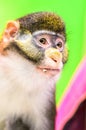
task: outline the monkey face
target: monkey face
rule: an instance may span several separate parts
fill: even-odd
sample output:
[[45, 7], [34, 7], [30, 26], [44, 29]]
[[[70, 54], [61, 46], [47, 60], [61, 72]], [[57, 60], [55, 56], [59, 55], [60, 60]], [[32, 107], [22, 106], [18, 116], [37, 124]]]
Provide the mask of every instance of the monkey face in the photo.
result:
[[62, 57], [62, 53], [64, 49], [65, 45], [65, 39], [61, 34], [57, 34], [54, 32], [43, 30], [41, 31], [37, 31], [33, 33], [33, 36], [34, 42], [37, 48], [41, 48], [40, 49], [43, 54], [43, 56], [42, 61], [41, 59], [38, 65], [37, 64], [37, 69], [41, 72], [49, 76], [54, 76], [61, 72], [63, 65]]
[[23, 31], [19, 31], [14, 39], [13, 43], [10, 43], [14, 46], [15, 45], [19, 48], [18, 52], [21, 52], [21, 55], [28, 59], [36, 68], [38, 73], [40, 73], [44, 75], [50, 76], [54, 76], [59, 74], [61, 71], [63, 67], [63, 53], [65, 46], [65, 37], [61, 34], [45, 30], [43, 30], [35, 31], [35, 32], [31, 34], [28, 30], [21, 30]]
[[20, 50], [24, 56], [25, 56], [36, 66], [37, 70], [38, 71], [49, 76], [53, 76], [58, 74], [62, 69], [63, 65], [62, 58], [62, 53], [64, 49], [65, 43], [65, 39], [61, 34], [57, 34], [54, 32], [43, 30], [33, 32], [35, 33], [30, 34], [30, 32], [25, 30], [21, 31], [19, 31], [15, 38], [15, 39], [12, 44], [16, 45]]

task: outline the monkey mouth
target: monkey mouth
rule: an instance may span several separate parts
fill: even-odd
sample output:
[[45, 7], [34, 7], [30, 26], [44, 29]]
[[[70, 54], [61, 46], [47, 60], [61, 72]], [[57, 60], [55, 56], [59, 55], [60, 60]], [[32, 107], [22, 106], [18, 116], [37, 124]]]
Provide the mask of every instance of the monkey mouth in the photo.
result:
[[53, 76], [58, 74], [58, 72], [59, 74], [61, 70], [57, 68], [56, 69], [54, 68], [50, 68], [42, 67], [38, 67], [38, 71], [39, 70], [43, 73], [48, 75], [52, 75]]
[[53, 69], [47, 68], [43, 68], [43, 72], [52, 71], [61, 71], [58, 69]]

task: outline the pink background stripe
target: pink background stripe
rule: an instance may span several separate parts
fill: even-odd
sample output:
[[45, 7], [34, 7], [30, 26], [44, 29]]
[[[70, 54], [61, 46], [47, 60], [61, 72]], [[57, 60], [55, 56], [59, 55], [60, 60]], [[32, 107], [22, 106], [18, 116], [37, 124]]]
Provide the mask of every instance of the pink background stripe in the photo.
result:
[[65, 124], [72, 116], [78, 107], [81, 102], [85, 99], [86, 99], [86, 58], [85, 56], [83, 63], [81, 63], [80, 68], [79, 68], [77, 73], [79, 74], [77, 76], [77, 74], [73, 77], [75, 77], [74, 81], [73, 81], [71, 85], [70, 83], [70, 88], [67, 93], [59, 109], [60, 110], [57, 110], [56, 122], [55, 129], [56, 130], [62, 130], [62, 129]]

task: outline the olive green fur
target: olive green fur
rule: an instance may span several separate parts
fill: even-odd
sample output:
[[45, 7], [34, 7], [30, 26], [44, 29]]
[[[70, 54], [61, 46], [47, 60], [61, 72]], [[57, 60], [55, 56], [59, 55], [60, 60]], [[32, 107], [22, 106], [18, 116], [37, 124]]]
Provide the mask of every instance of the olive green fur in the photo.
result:
[[68, 59], [68, 48], [65, 44], [65, 47], [62, 53], [62, 59], [63, 63], [66, 63]]
[[40, 57], [43, 57], [43, 53], [40, 49], [36, 47], [33, 40], [32, 41], [33, 38], [31, 34], [28, 30], [22, 29], [23, 30], [19, 30], [19, 31], [15, 39], [15, 40], [14, 44], [18, 46], [17, 47], [21, 50], [22, 50], [22, 53], [26, 55], [28, 58], [29, 56], [29, 60], [30, 59], [37, 62], [43, 58]]
[[63, 20], [57, 15], [53, 13], [49, 12], [35, 12], [37, 13], [33, 13], [18, 19], [20, 24], [20, 28], [28, 29], [31, 33], [32, 33], [38, 30], [44, 30], [53, 31], [57, 33], [63, 34], [65, 37], [65, 26]]

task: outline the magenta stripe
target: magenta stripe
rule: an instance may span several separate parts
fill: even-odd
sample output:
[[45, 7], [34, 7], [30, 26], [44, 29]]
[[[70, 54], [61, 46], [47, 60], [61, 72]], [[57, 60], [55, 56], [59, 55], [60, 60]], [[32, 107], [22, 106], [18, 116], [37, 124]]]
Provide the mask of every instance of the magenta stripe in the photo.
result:
[[62, 129], [64, 125], [73, 114], [74, 112], [77, 108], [83, 98], [86, 98], [86, 58], [85, 58], [83, 63], [81, 64], [80, 68], [77, 73], [78, 73], [77, 78], [75, 75], [75, 78], [73, 82], [72, 83], [71, 85], [70, 83], [70, 88], [65, 97], [59, 109], [58, 111], [57, 109], [56, 123], [55, 130], [62, 130]]

